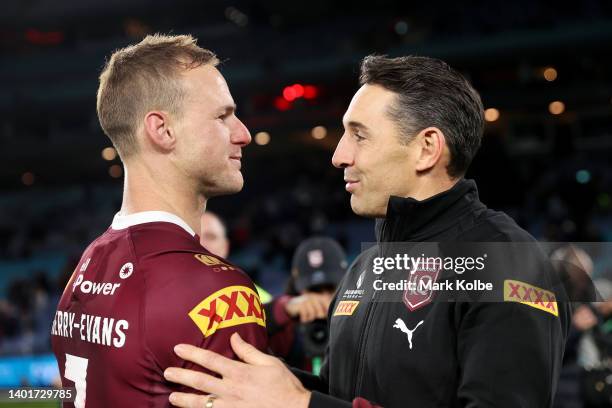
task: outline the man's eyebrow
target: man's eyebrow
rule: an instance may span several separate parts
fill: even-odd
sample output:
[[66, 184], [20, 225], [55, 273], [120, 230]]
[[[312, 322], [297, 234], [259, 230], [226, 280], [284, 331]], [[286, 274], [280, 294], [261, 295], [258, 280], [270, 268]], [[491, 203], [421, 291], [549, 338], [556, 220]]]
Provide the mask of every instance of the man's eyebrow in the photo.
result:
[[235, 104], [229, 104], [231, 105], [226, 105], [221, 107], [219, 110], [223, 114], [230, 114], [236, 112], [237, 108], [237, 105]]
[[355, 121], [354, 120], [352, 121], [347, 122], [347, 127], [364, 130], [365, 131], [369, 131], [369, 128], [361, 122]]

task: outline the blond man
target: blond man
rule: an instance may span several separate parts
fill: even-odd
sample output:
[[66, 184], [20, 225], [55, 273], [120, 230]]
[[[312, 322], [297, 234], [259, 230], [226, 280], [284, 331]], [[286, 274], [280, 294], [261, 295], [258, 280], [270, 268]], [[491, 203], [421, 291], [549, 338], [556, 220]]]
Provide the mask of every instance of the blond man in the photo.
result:
[[173, 353], [173, 345], [182, 342], [213, 350], [230, 358], [236, 358], [229, 345], [230, 334], [238, 333], [260, 349], [266, 348], [265, 318], [259, 298], [249, 278], [235, 266], [203, 249], [198, 240], [199, 218], [209, 198], [239, 192], [244, 184], [241, 169], [242, 148], [252, 141], [249, 132], [236, 115], [236, 106], [224, 78], [216, 67], [219, 62], [214, 53], [198, 46], [192, 37], [153, 35], [135, 45], [115, 51], [102, 72], [97, 97], [97, 110], [101, 126], [119, 153], [125, 169], [123, 202], [110, 227], [86, 249], [61, 299], [52, 329], [53, 349], [58, 361], [63, 387], [76, 387], [75, 407], [145, 406], [150, 407], [168, 406], [168, 395], [179, 388], [163, 379], [164, 368], [174, 365], [187, 366]]

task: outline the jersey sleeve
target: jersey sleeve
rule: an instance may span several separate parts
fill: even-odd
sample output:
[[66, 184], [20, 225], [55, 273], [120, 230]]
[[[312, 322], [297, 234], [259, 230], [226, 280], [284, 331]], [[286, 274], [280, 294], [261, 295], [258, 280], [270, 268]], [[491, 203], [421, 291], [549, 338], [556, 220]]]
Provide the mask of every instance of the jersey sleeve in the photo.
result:
[[165, 255], [163, 259], [151, 262], [147, 266], [146, 304], [144, 310], [145, 343], [161, 374], [167, 367], [174, 366], [206, 372], [206, 369], [180, 359], [173, 351], [175, 345], [181, 343], [190, 344], [210, 350], [232, 359], [237, 358], [231, 347], [229, 339], [235, 331], [245, 340], [260, 350], [265, 351], [267, 347], [265, 313], [254, 285], [247, 275], [234, 266], [219, 258], [204, 254], [181, 254], [177, 255]]

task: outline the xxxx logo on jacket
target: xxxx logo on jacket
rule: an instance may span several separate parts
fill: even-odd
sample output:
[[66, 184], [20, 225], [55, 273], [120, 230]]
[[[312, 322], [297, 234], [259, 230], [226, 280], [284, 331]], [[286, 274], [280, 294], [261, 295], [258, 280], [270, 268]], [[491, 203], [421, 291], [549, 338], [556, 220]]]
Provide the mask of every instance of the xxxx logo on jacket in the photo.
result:
[[504, 301], [509, 302], [518, 302], [551, 314], [558, 317], [558, 308], [556, 298], [554, 293], [550, 291], [531, 285], [527, 283], [515, 280], [504, 280]]
[[206, 337], [210, 336], [218, 330], [224, 328], [243, 324], [254, 323], [266, 328], [265, 316], [265, 312], [261, 304], [260, 299], [257, 293], [249, 287], [236, 285], [227, 287], [217, 291], [206, 298], [196, 306], [189, 312], [189, 316], [195, 323]]
[[433, 293], [432, 284], [436, 282], [439, 274], [440, 266], [418, 267], [415, 271], [410, 273], [409, 278], [409, 283], [408, 287], [403, 294], [403, 301], [410, 311], [413, 311], [425, 306], [431, 302], [433, 297]]

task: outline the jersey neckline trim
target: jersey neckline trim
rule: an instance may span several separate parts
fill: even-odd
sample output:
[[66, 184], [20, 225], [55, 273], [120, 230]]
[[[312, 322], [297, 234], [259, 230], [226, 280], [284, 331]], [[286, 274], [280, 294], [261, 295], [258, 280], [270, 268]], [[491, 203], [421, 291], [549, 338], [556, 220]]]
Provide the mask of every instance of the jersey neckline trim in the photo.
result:
[[181, 227], [191, 235], [195, 236], [196, 234], [184, 220], [174, 214], [163, 211], [146, 211], [125, 215], [118, 213], [114, 216], [111, 226], [112, 230], [120, 230], [141, 224], [155, 222], [166, 222], [174, 224]]

